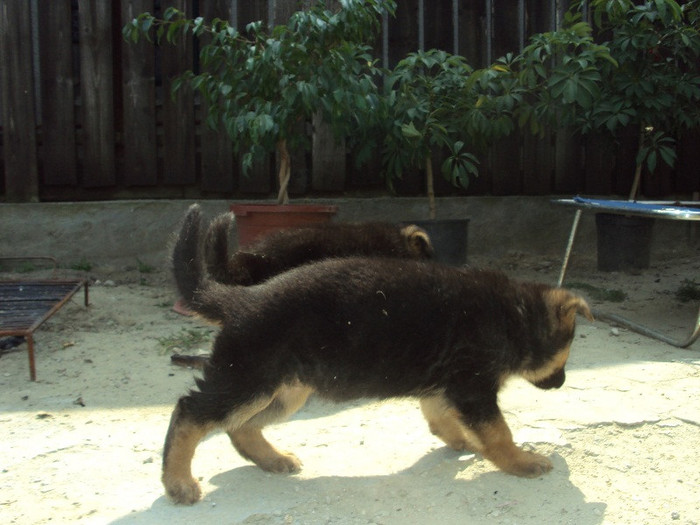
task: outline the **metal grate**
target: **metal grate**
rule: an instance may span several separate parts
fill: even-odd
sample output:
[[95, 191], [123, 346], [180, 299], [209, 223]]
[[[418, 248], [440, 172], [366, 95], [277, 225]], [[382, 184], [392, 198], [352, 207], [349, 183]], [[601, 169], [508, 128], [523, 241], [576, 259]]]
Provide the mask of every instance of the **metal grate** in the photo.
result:
[[22, 281], [0, 281], [0, 336], [24, 336], [27, 340], [29, 356], [30, 376], [32, 382], [36, 380], [34, 356], [33, 333], [39, 326], [55, 313], [83, 286], [84, 290], [84, 304], [88, 306], [88, 285], [86, 279], [66, 280]]

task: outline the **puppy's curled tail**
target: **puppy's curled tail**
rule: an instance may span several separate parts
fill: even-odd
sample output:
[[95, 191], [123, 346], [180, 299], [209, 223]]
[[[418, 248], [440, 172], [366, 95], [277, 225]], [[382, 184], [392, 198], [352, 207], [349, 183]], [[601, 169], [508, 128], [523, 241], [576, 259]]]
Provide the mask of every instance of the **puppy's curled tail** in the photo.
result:
[[205, 273], [202, 258], [201, 235], [201, 210], [199, 204], [193, 204], [188, 210], [173, 248], [172, 257], [173, 272], [177, 288], [180, 295], [189, 309], [205, 318], [214, 322], [221, 322], [225, 316], [223, 306], [206, 298], [206, 292], [212, 285]]
[[222, 283], [231, 284], [228, 273], [229, 251], [228, 247], [233, 223], [233, 213], [226, 213], [218, 216], [211, 222], [205, 236], [204, 247], [204, 254], [207, 272], [214, 281]]

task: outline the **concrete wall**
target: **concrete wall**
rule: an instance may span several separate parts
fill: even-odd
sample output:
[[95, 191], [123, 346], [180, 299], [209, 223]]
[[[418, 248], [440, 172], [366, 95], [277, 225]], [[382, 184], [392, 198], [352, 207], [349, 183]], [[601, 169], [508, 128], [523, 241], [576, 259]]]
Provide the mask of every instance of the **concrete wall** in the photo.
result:
[[[0, 257], [50, 255], [57, 258], [62, 267], [80, 261], [113, 267], [133, 265], [139, 261], [161, 268], [166, 268], [170, 241], [191, 201], [179, 200], [145, 200], [136, 201], [0, 204]], [[438, 199], [438, 218], [470, 217], [468, 256], [499, 257], [511, 252], [522, 252], [557, 259], [562, 257], [574, 213], [574, 209], [551, 204], [549, 198], [535, 197], [463, 197]], [[341, 199], [306, 201], [338, 204], [339, 210], [336, 220], [347, 221], [378, 220], [407, 221], [427, 218], [427, 205], [424, 198]], [[665, 221], [656, 222], [652, 252], [653, 259], [697, 254], [698, 239], [691, 240], [689, 222]], [[574, 261], [595, 260], [594, 214], [584, 212], [577, 238]], [[227, 211], [232, 201], [208, 200], [200, 202], [205, 216], [210, 217]]]

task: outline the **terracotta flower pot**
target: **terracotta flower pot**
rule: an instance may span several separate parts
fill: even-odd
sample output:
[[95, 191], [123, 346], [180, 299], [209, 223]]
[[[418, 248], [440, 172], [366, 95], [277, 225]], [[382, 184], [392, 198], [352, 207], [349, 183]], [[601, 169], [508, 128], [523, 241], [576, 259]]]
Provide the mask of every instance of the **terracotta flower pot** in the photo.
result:
[[235, 216], [239, 247], [245, 247], [258, 238], [272, 232], [287, 228], [296, 227], [317, 223], [329, 222], [338, 210], [336, 205], [296, 204], [288, 205], [266, 204], [233, 204], [231, 210]]

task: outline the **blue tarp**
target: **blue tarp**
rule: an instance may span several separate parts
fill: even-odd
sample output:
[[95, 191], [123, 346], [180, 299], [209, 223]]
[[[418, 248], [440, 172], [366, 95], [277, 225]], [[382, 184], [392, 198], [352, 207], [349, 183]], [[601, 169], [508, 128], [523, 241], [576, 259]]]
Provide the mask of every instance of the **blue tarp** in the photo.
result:
[[555, 202], [577, 206], [583, 208], [601, 212], [618, 213], [627, 213], [635, 215], [674, 219], [685, 220], [700, 220], [700, 203], [696, 206], [678, 202], [643, 202], [620, 200], [598, 199], [593, 199], [577, 196], [572, 199], [563, 199]]

